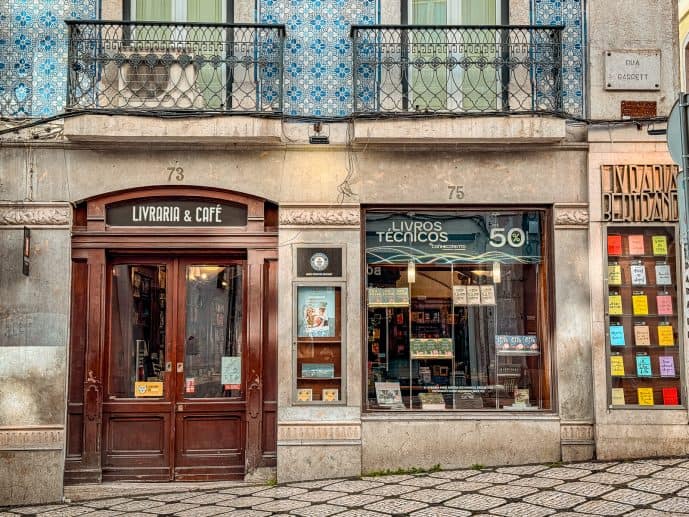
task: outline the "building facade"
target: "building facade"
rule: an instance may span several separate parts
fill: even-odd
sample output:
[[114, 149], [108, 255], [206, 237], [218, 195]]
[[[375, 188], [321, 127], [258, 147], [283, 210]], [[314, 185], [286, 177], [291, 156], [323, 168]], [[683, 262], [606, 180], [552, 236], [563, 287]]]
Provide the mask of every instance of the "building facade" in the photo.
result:
[[[678, 90], [677, 6], [671, 1], [637, 1], [630, 10], [581, 1], [305, 0], [106, 0], [91, 2], [10, 2], [0, 16], [1, 129], [0, 234], [4, 266], [0, 273], [0, 448], [2, 500], [12, 503], [58, 501], [64, 483], [114, 480], [313, 479], [400, 468], [530, 463], [682, 454], [689, 444], [683, 299], [685, 268], [679, 246], [676, 170], [662, 136], [649, 134], [670, 111]], [[645, 39], [628, 29], [644, 25]]]

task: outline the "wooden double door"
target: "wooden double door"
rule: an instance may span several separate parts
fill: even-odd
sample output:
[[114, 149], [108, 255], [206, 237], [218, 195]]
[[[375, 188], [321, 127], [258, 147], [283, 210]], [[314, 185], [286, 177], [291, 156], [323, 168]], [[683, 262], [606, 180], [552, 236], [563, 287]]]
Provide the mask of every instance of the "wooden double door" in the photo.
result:
[[181, 256], [132, 255], [111, 258], [107, 264], [105, 351], [102, 444], [102, 470], [104, 479], [223, 479], [242, 478], [245, 473], [247, 449], [260, 450], [262, 433], [247, 434], [247, 394], [251, 389], [247, 372], [261, 372], [261, 364], [252, 364], [260, 355], [249, 351], [247, 334], [251, 312], [248, 301], [248, 265], [245, 259], [219, 256]]

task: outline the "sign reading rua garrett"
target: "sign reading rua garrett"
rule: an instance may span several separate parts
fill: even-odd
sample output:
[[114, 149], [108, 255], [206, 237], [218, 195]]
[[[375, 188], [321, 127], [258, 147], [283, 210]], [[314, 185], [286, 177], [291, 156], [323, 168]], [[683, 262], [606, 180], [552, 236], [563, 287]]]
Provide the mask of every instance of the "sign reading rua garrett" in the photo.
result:
[[677, 185], [678, 166], [671, 164], [644, 164], [640, 165], [625, 164], [621, 165], [601, 165], [602, 185], [602, 208], [603, 222], [670, 222], [677, 221], [679, 215]]

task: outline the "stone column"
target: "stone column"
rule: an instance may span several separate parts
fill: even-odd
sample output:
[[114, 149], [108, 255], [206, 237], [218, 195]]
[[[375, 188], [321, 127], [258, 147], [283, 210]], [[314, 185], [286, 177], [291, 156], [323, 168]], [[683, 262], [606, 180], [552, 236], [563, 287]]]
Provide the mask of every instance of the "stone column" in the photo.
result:
[[[279, 291], [280, 295], [278, 349], [279, 378], [277, 462], [277, 478], [280, 482], [319, 478], [357, 476], [361, 474], [361, 319], [360, 287], [361, 281], [360, 209], [358, 205], [331, 205], [283, 204], [280, 208]], [[345, 333], [343, 341], [343, 390], [346, 394], [346, 405], [293, 405], [293, 330], [294, 314], [293, 283], [296, 279], [294, 244], [322, 245], [328, 247], [343, 246], [346, 303], [342, 308], [342, 327]]]
[[[70, 245], [71, 207], [68, 203], [24, 202], [0, 202], [0, 325], [0, 474], [0, 500], [4, 504], [46, 503], [61, 500], [65, 447], [65, 427], [68, 338], [70, 303]], [[22, 273], [23, 227], [31, 228], [30, 268], [28, 277]]]
[[594, 458], [595, 446], [593, 429], [594, 421], [591, 328], [590, 316], [591, 312], [588, 245], [589, 208], [587, 203], [559, 203], [554, 206], [555, 233], [554, 238], [554, 276], [556, 296], [555, 335], [559, 413], [561, 418], [561, 452], [563, 461], [582, 461]]

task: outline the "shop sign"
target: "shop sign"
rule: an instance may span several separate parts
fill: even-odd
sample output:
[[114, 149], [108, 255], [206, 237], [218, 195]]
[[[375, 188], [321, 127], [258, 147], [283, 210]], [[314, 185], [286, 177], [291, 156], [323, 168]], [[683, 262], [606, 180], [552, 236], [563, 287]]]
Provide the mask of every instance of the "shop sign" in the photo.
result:
[[300, 247], [297, 250], [297, 277], [342, 277], [342, 247], [336, 247], [322, 248]]
[[163, 397], [163, 382], [135, 382], [135, 397]]
[[226, 202], [180, 199], [140, 199], [106, 206], [106, 224], [110, 226], [183, 227], [224, 227], [247, 226], [247, 210], [245, 206], [231, 204]]
[[606, 81], [605, 90], [660, 90], [660, 68], [661, 54], [659, 50], [617, 51], [609, 50], [605, 52], [605, 73]]
[[602, 217], [604, 222], [670, 222], [677, 221], [679, 214], [677, 184], [678, 167], [673, 164], [646, 164], [636, 165], [625, 164], [621, 165], [601, 165], [602, 187]]
[[534, 212], [436, 212], [368, 213], [366, 221], [366, 243], [367, 263], [405, 264], [411, 261], [420, 264], [485, 263], [498, 262], [508, 264], [541, 262], [541, 214]]

